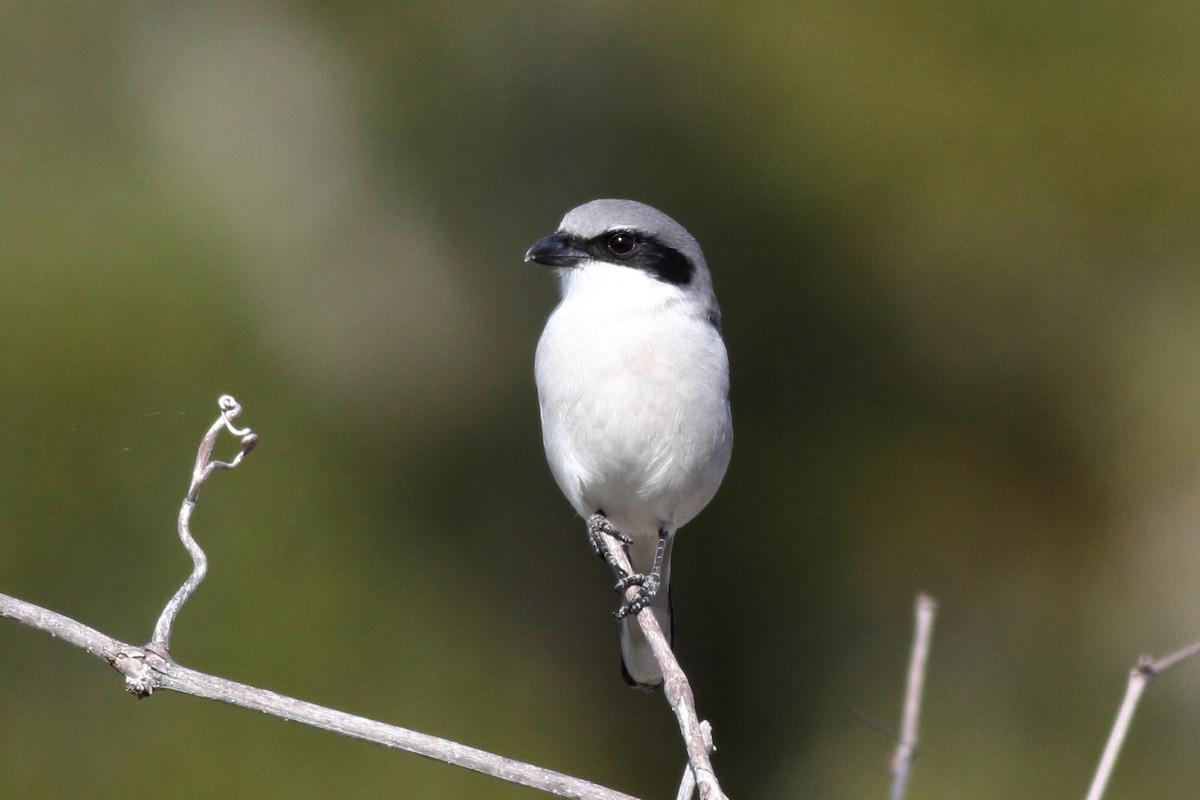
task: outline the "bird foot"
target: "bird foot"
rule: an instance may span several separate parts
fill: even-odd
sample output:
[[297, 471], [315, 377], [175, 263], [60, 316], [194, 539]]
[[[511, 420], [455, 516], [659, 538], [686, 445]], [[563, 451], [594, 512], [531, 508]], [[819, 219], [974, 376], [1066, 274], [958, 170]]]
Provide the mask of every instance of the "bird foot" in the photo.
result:
[[632, 544], [632, 539], [617, 529], [601, 511], [591, 515], [587, 520], [587, 533], [589, 542], [594, 552], [604, 558], [615, 569], [619, 569], [603, 544], [601, 535], [606, 534], [614, 537], [625, 545]]
[[631, 587], [637, 586], [640, 590], [630, 599], [624, 600], [613, 616], [619, 620], [631, 614], [636, 614], [649, 605], [658, 592], [660, 579], [656, 574], [645, 575], [641, 573], [633, 573], [620, 578], [616, 584], [615, 590], [622, 593]]
[[613, 525], [601, 510], [587, 518], [587, 528], [589, 541], [594, 551], [605, 559], [612, 568], [617, 577], [614, 590], [622, 595], [632, 587], [639, 587], [639, 591], [630, 599], [624, 600], [613, 616], [620, 620], [631, 614], [635, 614], [650, 604], [659, 589], [661, 581], [661, 567], [666, 540], [666, 533], [660, 532], [659, 550], [656, 556], [654, 568], [650, 573], [630, 573], [618, 564], [616, 560], [605, 546], [601, 538], [605, 534], [615, 537], [626, 547], [632, 543], [632, 539]]

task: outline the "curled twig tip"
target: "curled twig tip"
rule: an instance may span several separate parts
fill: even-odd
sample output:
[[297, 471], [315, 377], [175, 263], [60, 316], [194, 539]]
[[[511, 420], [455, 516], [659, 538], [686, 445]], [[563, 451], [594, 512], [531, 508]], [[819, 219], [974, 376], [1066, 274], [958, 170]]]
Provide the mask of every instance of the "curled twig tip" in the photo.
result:
[[232, 395], [222, 395], [218, 400], [218, 405], [221, 410], [225, 427], [232, 435], [244, 437], [253, 435], [249, 428], [242, 429], [236, 428], [233, 424], [233, 420], [240, 416], [243, 410], [241, 405]]

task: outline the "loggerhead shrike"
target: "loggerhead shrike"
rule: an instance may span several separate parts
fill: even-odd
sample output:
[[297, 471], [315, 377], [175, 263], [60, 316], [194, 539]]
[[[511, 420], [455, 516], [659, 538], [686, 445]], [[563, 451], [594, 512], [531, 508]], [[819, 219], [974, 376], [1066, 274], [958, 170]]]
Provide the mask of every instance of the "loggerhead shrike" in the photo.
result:
[[649, 604], [670, 642], [672, 633], [669, 592], [670, 562], [674, 533], [706, 507], [719, 487], [730, 459], [733, 438], [729, 394], [728, 356], [720, 333], [720, 313], [705, 260], [695, 239], [679, 223], [652, 207], [628, 200], [604, 199], [582, 204], [565, 215], [557, 232], [536, 242], [524, 259], [557, 268], [563, 298], [549, 318], [536, 350], [535, 369], [545, 452], [555, 481], [576, 511], [587, 520], [589, 537], [599, 553], [599, 531], [613, 532], [627, 544], [635, 575], [618, 572], [618, 592], [639, 585], [639, 594], [619, 607], [624, 677], [629, 684], [652, 689], [664, 678], [632, 614]]

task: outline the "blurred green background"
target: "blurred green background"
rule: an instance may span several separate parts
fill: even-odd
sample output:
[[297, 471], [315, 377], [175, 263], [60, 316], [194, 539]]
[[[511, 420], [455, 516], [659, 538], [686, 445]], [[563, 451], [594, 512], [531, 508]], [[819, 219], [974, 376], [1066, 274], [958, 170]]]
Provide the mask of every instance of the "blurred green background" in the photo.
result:
[[[883, 798], [892, 742], [859, 718], [897, 727], [915, 592], [926, 589], [941, 600], [912, 798], [1082, 797], [1137, 655], [1165, 653], [1200, 637], [1200, 16], [1194, 3], [918, 3], [397, 3], [5, 4], [0, 54], [0, 589], [139, 643], [189, 567], [173, 529], [198, 442], [225, 391], [238, 397], [262, 444], [239, 472], [215, 476], [192, 522], [211, 559], [209, 579], [178, 620], [173, 653], [186, 665], [562, 770], [647, 798], [672, 796], [684, 759], [666, 703], [620, 683], [611, 580], [543, 464], [532, 375], [533, 346], [558, 293], [553, 278], [521, 257], [570, 207], [599, 196], [633, 197], [664, 209], [699, 236], [714, 274], [733, 366], [736, 447], [730, 472], [714, 504], [681, 534], [674, 567], [679, 654], [717, 738], [716, 770], [733, 798]], [[416, 758], [184, 696], [126, 697], [115, 672], [40, 633], [0, 621], [0, 797], [527, 798], [535, 793]], [[1152, 686], [1137, 717], [1109, 797], [1195, 798], [1200, 787], [1200, 666], [1189, 665]]]

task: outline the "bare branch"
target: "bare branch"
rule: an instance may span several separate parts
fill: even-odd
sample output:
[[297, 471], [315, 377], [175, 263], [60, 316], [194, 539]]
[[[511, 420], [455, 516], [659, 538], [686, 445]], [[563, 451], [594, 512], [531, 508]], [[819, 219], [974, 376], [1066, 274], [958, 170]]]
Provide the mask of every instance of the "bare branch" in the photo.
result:
[[1100, 800], [1106, 789], [1141, 697], [1150, 681], [1182, 663], [1200, 654], [1200, 641], [1155, 661], [1144, 655], [1130, 672], [1124, 697], [1089, 790], [1085, 800]]
[[890, 800], [902, 800], [905, 794], [918, 742], [918, 726], [926, 667], [937, 609], [937, 602], [928, 595], [918, 594], [915, 604], [915, 628], [908, 670], [900, 739], [891, 761], [893, 780], [890, 793]]
[[[727, 800], [716, 778], [709, 755], [715, 749], [712, 744], [711, 727], [701, 723], [697, 716], [694, 697], [689, 683], [653, 614], [647, 605], [637, 613], [637, 622], [649, 642], [664, 676], [664, 694], [676, 716], [684, 742], [688, 760], [701, 800]], [[611, 562], [630, 574], [633, 570], [624, 547], [617, 538], [605, 532], [601, 532], [602, 541]], [[626, 592], [626, 600], [633, 600], [640, 588], [632, 585]]]
[[[122, 642], [63, 615], [0, 593], [0, 617], [7, 617], [59, 638], [102, 660], [125, 676], [126, 690], [139, 697], [147, 697], [159, 688], [211, 699], [433, 759], [563, 797], [579, 800], [637, 800], [632, 796], [573, 777], [440, 738], [360, 717], [183, 667], [169, 658], [170, 629], [180, 609], [204, 578], [206, 557], [191, 535], [189, 523], [202, 484], [217, 469], [234, 469], [258, 441], [251, 430], [235, 428], [233, 422], [242, 409], [228, 394], [219, 399], [221, 415], [202, 440], [189, 489], [179, 515], [179, 536], [193, 559], [193, 571], [162, 612], [150, 643], [142, 647]], [[241, 438], [241, 451], [229, 462], [213, 460], [212, 451], [221, 429]]]

